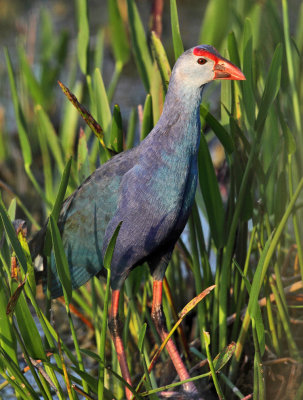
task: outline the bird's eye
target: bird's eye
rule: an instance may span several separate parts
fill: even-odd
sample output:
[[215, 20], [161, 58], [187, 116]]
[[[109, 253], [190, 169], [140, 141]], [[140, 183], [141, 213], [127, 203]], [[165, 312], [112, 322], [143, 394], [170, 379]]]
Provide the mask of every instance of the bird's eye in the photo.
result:
[[208, 61], [204, 58], [200, 58], [197, 60], [198, 64], [202, 65], [206, 63]]

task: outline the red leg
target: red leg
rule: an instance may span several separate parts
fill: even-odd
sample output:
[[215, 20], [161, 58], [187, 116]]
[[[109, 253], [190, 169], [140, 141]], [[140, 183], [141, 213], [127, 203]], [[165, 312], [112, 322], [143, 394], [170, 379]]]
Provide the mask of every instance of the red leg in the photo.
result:
[[[165, 340], [168, 334], [166, 330], [162, 309], [162, 281], [154, 280], [153, 287], [153, 296], [152, 311], [151, 315], [161, 339], [163, 341]], [[181, 381], [190, 378], [189, 374], [173, 341], [169, 338], [166, 348], [173, 363], [179, 377]], [[193, 393], [197, 393], [197, 390], [195, 386], [192, 382], [190, 382], [183, 385], [185, 391]]]
[[[123, 342], [121, 336], [121, 328], [119, 323], [118, 312], [120, 290], [113, 290], [112, 293], [111, 306], [109, 314], [109, 327], [112, 338], [116, 351], [121, 371], [123, 379], [131, 385], [132, 385], [131, 379], [127, 363]], [[126, 397], [129, 400], [132, 398], [132, 392], [127, 388], [125, 388]]]

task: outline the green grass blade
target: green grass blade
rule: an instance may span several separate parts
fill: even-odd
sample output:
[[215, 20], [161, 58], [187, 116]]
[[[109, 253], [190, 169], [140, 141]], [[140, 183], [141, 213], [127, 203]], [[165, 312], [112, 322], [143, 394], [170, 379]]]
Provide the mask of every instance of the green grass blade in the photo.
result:
[[184, 51], [184, 49], [182, 40], [180, 32], [178, 14], [176, 2], [176, 0], [170, 0], [170, 9], [171, 21], [171, 25], [173, 44], [174, 49], [175, 61]]
[[242, 85], [243, 91], [243, 102], [245, 109], [248, 121], [250, 126], [253, 126], [255, 119], [255, 101], [253, 87], [252, 63], [253, 59], [253, 45], [252, 28], [250, 19], [246, 19], [245, 21], [243, 37], [243, 72], [246, 78], [246, 82]]
[[57, 165], [60, 173], [62, 173], [64, 169], [64, 163], [63, 159], [62, 150], [59, 142], [58, 137], [52, 124], [47, 114], [42, 107], [43, 106], [38, 105], [35, 109], [37, 120], [38, 126], [42, 134], [46, 137], [47, 141]]
[[201, 135], [200, 145], [198, 157], [199, 181], [208, 216], [208, 220], [215, 244], [218, 249], [222, 247], [224, 240], [224, 211], [223, 204], [220, 193], [214, 169], [207, 144], [207, 143], [203, 135]]
[[96, 68], [94, 72], [95, 99], [97, 110], [97, 118], [100, 122], [104, 130], [105, 134], [105, 141], [107, 145], [109, 136], [110, 132], [110, 126], [112, 117], [109, 103], [103, 80], [100, 69]]
[[224, 0], [213, 0], [208, 2], [206, 9], [203, 15], [203, 19], [199, 42], [202, 43], [211, 44], [219, 49], [222, 43], [222, 42], [226, 36], [226, 32], [228, 31], [229, 22], [230, 20], [232, 7], [231, 7], [230, 3]]
[[[43, 167], [44, 183], [44, 189], [46, 198], [48, 199], [51, 204], [53, 200], [53, 169], [51, 163], [51, 159], [48, 148], [45, 133], [41, 126], [38, 126], [38, 137], [41, 151]], [[50, 208], [48, 204], [46, 209], [48, 213]]]
[[24, 50], [23, 46], [19, 46], [18, 50], [20, 62], [20, 66], [24, 79], [25, 84], [31, 95], [33, 99], [36, 104], [41, 104], [44, 106], [46, 105], [46, 101], [47, 97], [46, 97], [40, 84], [37, 80], [28, 61], [27, 57]]
[[63, 288], [65, 301], [68, 305], [70, 303], [72, 295], [72, 287], [69, 268], [62, 241], [60, 233], [54, 216], [50, 214], [50, 229], [52, 238], [53, 246], [54, 253], [56, 262], [56, 268]]
[[126, 142], [126, 148], [129, 149], [133, 147], [135, 136], [137, 121], [138, 117], [137, 114], [137, 110], [133, 108], [131, 111], [129, 118], [127, 131]]
[[[27, 352], [32, 358], [37, 359], [46, 360], [46, 356], [38, 329], [29, 309], [23, 290], [19, 295], [18, 300], [15, 305], [15, 309], [14, 310], [18, 324], [19, 330]], [[12, 285], [12, 289], [14, 292], [17, 287], [16, 281]]]
[[290, 355], [296, 360], [301, 361], [302, 359], [298, 348], [293, 336], [290, 323], [289, 316], [289, 315], [282, 302], [277, 288], [273, 279], [270, 275], [269, 281], [272, 291], [275, 297], [275, 300], [285, 333], [287, 340]]
[[123, 149], [123, 135], [122, 122], [122, 118], [120, 110], [120, 108], [117, 104], [114, 106], [113, 115], [111, 128], [110, 137], [110, 148], [116, 152], [116, 153], [120, 153]]
[[[63, 172], [60, 184], [55, 202], [51, 213], [54, 218], [54, 219], [57, 223], [58, 220], [62, 205], [63, 200], [65, 196], [66, 191], [70, 174], [72, 159], [70, 158], [67, 163]], [[51, 251], [51, 235], [50, 228], [49, 224], [48, 224], [43, 251], [44, 255], [49, 256]]]
[[278, 44], [275, 51], [270, 67], [267, 77], [264, 90], [259, 108], [257, 119], [255, 125], [255, 129], [259, 135], [262, 131], [269, 109], [275, 99], [280, 87], [282, 57], [283, 53], [282, 45]]
[[110, 29], [110, 33], [111, 41], [115, 58], [119, 62], [123, 65], [127, 62], [130, 56], [130, 48], [125, 27], [120, 13], [118, 1], [116, 0], [108, 0], [107, 5], [108, 3], [108, 9]]
[[[289, 27], [288, 7], [288, 3], [286, 0], [282, 0], [283, 25], [284, 36], [288, 73], [290, 84], [290, 90], [293, 107], [292, 107], [297, 130], [300, 132], [302, 127], [301, 120], [300, 102], [297, 89], [296, 91], [295, 72], [294, 64], [295, 66], [295, 60], [292, 53], [291, 44], [291, 39]], [[299, 143], [302, 145], [302, 138]]]
[[219, 122], [208, 110], [204, 105], [200, 105], [200, 113], [205, 121], [208, 123], [222, 144], [227, 153], [231, 154], [234, 151], [235, 147], [234, 143], [232, 138], [227, 131]]
[[[7, 301], [7, 290], [5, 290], [4, 280], [0, 287], [0, 313], [1, 317], [0, 332], [0, 347], [4, 350], [11, 360], [17, 364], [16, 339], [11, 325], [11, 321], [9, 317], [6, 313]], [[4, 278], [1, 272], [1, 279], [5, 280]]]
[[24, 160], [25, 165], [31, 166], [32, 161], [32, 156], [31, 149], [28, 138], [27, 133], [28, 130], [24, 115], [19, 102], [17, 91], [12, 64], [7, 48], [6, 47], [4, 51], [5, 55], [6, 61], [9, 77], [10, 86], [11, 90], [13, 103], [15, 111], [19, 137], [22, 153]]
[[142, 123], [141, 130], [141, 140], [143, 140], [149, 133], [152, 130], [153, 126], [153, 120], [152, 103], [152, 99], [150, 94], [147, 94], [145, 101], [143, 113]]
[[98, 393], [98, 398], [102, 399], [104, 391], [104, 380], [105, 352], [106, 334], [108, 315], [108, 310], [110, 290], [110, 285], [111, 269], [110, 271], [111, 262], [116, 243], [117, 238], [122, 224], [122, 220], [117, 226], [110, 240], [105, 252], [104, 257], [104, 265], [107, 270], [107, 279], [106, 290], [105, 294], [103, 315], [101, 335], [100, 342], [100, 358], [102, 362], [99, 367]]
[[154, 32], [152, 32], [151, 37], [153, 51], [160, 73], [164, 90], [166, 93], [171, 73], [171, 68], [164, 48], [161, 41]]
[[76, 3], [78, 31], [77, 46], [77, 52], [79, 65], [83, 74], [86, 75], [88, 72], [88, 68], [89, 60], [88, 56], [89, 50], [89, 28], [88, 19], [87, 0], [77, 0]]
[[113, 254], [116, 242], [122, 223], [122, 220], [117, 226], [110, 240], [105, 252], [104, 257], [104, 267], [108, 270], [110, 269], [111, 261]]
[[211, 372], [211, 376], [212, 376], [216, 391], [218, 395], [219, 399], [224, 399], [224, 396], [217, 376], [215, 370], [210, 351], [209, 347], [210, 343], [210, 334], [207, 332], [203, 331], [204, 340], [205, 346], [208, 362]]
[[134, 0], [127, 0], [128, 18], [129, 23], [133, 49], [136, 65], [142, 81], [147, 92], [149, 92], [151, 84], [152, 62], [151, 56], [148, 48], [144, 29], [137, 7]]

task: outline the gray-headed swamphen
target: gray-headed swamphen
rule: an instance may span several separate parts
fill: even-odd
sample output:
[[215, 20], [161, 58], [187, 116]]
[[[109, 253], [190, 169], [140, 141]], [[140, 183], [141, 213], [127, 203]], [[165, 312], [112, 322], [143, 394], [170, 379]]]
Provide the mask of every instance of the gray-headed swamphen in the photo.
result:
[[[244, 76], [240, 69], [224, 58], [210, 45], [201, 45], [188, 50], [181, 55], [173, 68], [162, 114], [157, 124], [145, 139], [136, 147], [115, 156], [96, 170], [63, 204], [58, 224], [68, 260], [73, 289], [81, 286], [102, 269], [104, 252], [119, 222], [123, 221], [117, 240], [111, 264], [111, 277], [112, 299], [109, 321], [109, 325], [124, 379], [131, 385], [131, 379], [120, 333], [121, 329], [118, 320], [118, 303], [121, 286], [131, 270], [146, 261], [149, 265], [154, 281], [153, 292], [152, 317], [162, 341], [167, 335], [162, 313], [162, 281], [174, 247], [184, 228], [189, 216], [195, 195], [197, 183], [197, 156], [200, 134], [200, 115], [199, 110], [203, 89], [206, 84], [215, 79], [244, 80]], [[188, 379], [189, 375], [172, 340], [168, 340], [167, 350], [181, 380]], [[51, 260], [52, 281], [51, 290], [54, 298], [62, 295], [62, 289], [56, 270], [53, 254]], [[42, 253], [45, 233], [43, 228], [33, 239], [30, 244], [32, 254]], [[183, 388], [194, 395], [197, 391], [193, 383], [186, 383]], [[129, 400], [132, 393], [126, 388], [126, 395]]]

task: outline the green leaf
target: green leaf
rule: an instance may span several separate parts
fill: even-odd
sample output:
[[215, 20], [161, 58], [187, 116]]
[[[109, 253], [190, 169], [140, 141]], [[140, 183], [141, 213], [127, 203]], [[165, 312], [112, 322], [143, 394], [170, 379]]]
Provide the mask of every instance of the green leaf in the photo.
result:
[[110, 146], [115, 152], [119, 153], [123, 151], [123, 135], [122, 122], [122, 118], [119, 106], [116, 104], [114, 107], [113, 114], [111, 130], [110, 137]]
[[286, 174], [285, 170], [282, 170], [279, 175], [277, 180], [276, 176], [275, 179], [275, 183], [274, 192], [280, 195], [275, 195], [273, 199], [274, 205], [274, 211], [276, 226], [279, 223], [283, 215], [284, 211], [285, 210], [288, 198], [288, 192], [286, 180]]
[[163, 87], [166, 93], [171, 74], [171, 68], [164, 48], [161, 41], [158, 37], [153, 31], [151, 35], [151, 36], [153, 52], [159, 69], [160, 73], [162, 79]]
[[115, 247], [116, 242], [121, 226], [123, 221], [121, 221], [117, 226], [110, 240], [105, 252], [104, 257], [104, 267], [108, 270], [110, 269], [111, 263], [112, 258]]
[[[258, 299], [262, 284], [263, 284], [264, 266], [268, 253], [270, 247], [272, 242], [272, 236], [270, 236], [266, 243], [264, 248], [261, 254], [254, 276], [249, 295], [248, 312], [251, 318], [255, 319], [259, 343], [263, 355], [265, 345], [264, 330], [261, 313], [259, 304]], [[261, 324], [263, 328], [260, 329], [260, 317], [261, 319]], [[261, 337], [263, 333], [263, 338]]]
[[[108, 138], [108, 134], [110, 133], [110, 126], [112, 117], [109, 103], [103, 80], [100, 69], [96, 68], [94, 72], [95, 99], [96, 104], [97, 108], [97, 119], [101, 124], [104, 130], [105, 134], [105, 138]], [[107, 140], [106, 143], [107, 145]]]
[[236, 348], [236, 344], [234, 341], [227, 346], [214, 358], [213, 362], [216, 372], [222, 369], [227, 363], [230, 359], [234, 353]]
[[110, 34], [112, 46], [114, 54], [116, 60], [124, 64], [128, 61], [130, 54], [130, 48], [125, 27], [120, 13], [118, 4], [117, 0], [108, 0], [108, 7], [110, 30]]
[[139, 335], [138, 344], [138, 346], [140, 353], [143, 353], [143, 350], [144, 340], [146, 332], [147, 325], [148, 324], [144, 323], [141, 328]]
[[35, 109], [37, 120], [38, 126], [44, 136], [45, 135], [53, 156], [59, 169], [60, 173], [62, 173], [64, 169], [64, 163], [62, 153], [62, 149], [60, 145], [58, 137], [52, 124], [47, 114], [44, 110], [41, 105], [37, 105]]
[[177, 9], [176, 0], [170, 0], [170, 4], [171, 24], [172, 34], [175, 59], [176, 60], [184, 51], [184, 49], [182, 40], [180, 32], [178, 14]]
[[27, 263], [26, 258], [19, 241], [18, 241], [15, 230], [10, 220], [2, 200], [0, 195], [0, 216], [7, 235], [15, 252], [19, 262], [19, 265], [23, 268], [23, 272], [26, 272], [27, 267]]
[[62, 285], [66, 304], [69, 304], [72, 296], [72, 287], [69, 268], [67, 258], [64, 249], [60, 233], [55, 219], [53, 215], [50, 215], [50, 227], [53, 245], [53, 248], [56, 262], [56, 266], [60, 281]]
[[[53, 167], [51, 161], [50, 153], [48, 148], [47, 143], [46, 137], [44, 129], [40, 126], [38, 126], [38, 138], [40, 146], [42, 158], [44, 183], [44, 189], [45, 195], [49, 202], [52, 204], [54, 192], [53, 191]], [[48, 205], [47, 205], [46, 209], [48, 213], [49, 211], [50, 206]]]
[[104, 50], [105, 34], [105, 30], [104, 28], [100, 28], [97, 33], [96, 36], [96, 40], [94, 54], [94, 58], [93, 69], [97, 68], [101, 68], [99, 69], [102, 70], [103, 61], [104, 57]]
[[24, 115], [20, 104], [15, 81], [13, 69], [10, 57], [7, 49], [5, 48], [4, 50], [8, 72], [11, 90], [12, 96], [15, 112], [18, 131], [21, 148], [24, 161], [25, 165], [30, 166], [32, 162], [32, 158], [31, 149], [28, 138], [27, 133], [28, 130]]
[[205, 12], [203, 14], [203, 19], [199, 42], [202, 43], [212, 44], [214, 47], [220, 48], [222, 41], [225, 39], [228, 28], [230, 21], [231, 14], [233, 9], [229, 1], [223, 0], [212, 0], [208, 2]]
[[135, 108], [134, 107], [131, 111], [128, 122], [127, 132], [126, 139], [126, 148], [129, 149], [133, 147], [135, 136], [137, 121], [138, 117], [137, 116], [137, 112]]
[[[55, 202], [51, 214], [53, 216], [55, 221], [57, 222], [58, 220], [62, 205], [65, 195], [68, 183], [70, 172], [72, 160], [72, 158], [70, 158], [67, 163], [63, 172], [59, 188]], [[49, 256], [51, 251], [50, 228], [49, 223], [48, 223], [44, 246], [43, 253], [45, 256]]]
[[296, 151], [297, 148], [296, 143], [296, 142], [292, 133], [287, 124], [283, 118], [283, 117], [281, 114], [280, 121], [282, 126], [282, 130], [286, 147], [286, 149], [288, 156], [289, 156], [293, 155]]
[[240, 60], [239, 54], [237, 41], [236, 40], [235, 34], [233, 31], [229, 33], [228, 38], [228, 51], [230, 58], [230, 59], [234, 64], [239, 66], [241, 65]]
[[36, 293], [36, 283], [35, 272], [29, 248], [28, 243], [26, 239], [26, 236], [22, 230], [18, 233], [18, 238], [24, 253], [26, 257], [27, 263], [27, 279], [32, 291], [32, 292], [35, 297]]
[[204, 200], [211, 232], [217, 249], [221, 248], [223, 246], [224, 232], [224, 209], [213, 165], [205, 137], [201, 134], [200, 146], [198, 156], [199, 181]]
[[20, 68], [24, 77], [24, 81], [29, 92], [32, 98], [36, 104], [40, 104], [45, 105], [47, 99], [40, 84], [36, 78], [29, 63], [23, 47], [19, 46], [18, 51], [20, 62]]
[[153, 126], [153, 120], [152, 103], [152, 99], [150, 94], [147, 94], [144, 106], [142, 123], [141, 130], [141, 140], [143, 140], [149, 133], [152, 130]]
[[139, 74], [146, 90], [148, 92], [150, 91], [151, 79], [151, 75], [152, 61], [147, 44], [146, 36], [140, 16], [136, 5], [134, 0], [127, 0], [128, 17], [131, 37], [135, 60]]
[[16, 346], [16, 339], [12, 329], [10, 317], [6, 314], [7, 302], [8, 289], [3, 281], [1, 284], [0, 283], [0, 346], [9, 356], [16, 364], [18, 363], [17, 359]]
[[[37, 359], [46, 360], [46, 355], [43, 346], [40, 334], [38, 330], [35, 322], [32, 316], [29, 308], [23, 290], [19, 297], [15, 307], [15, 313], [18, 324], [19, 329], [27, 351], [32, 358]], [[14, 290], [15, 284], [12, 285], [12, 290]]]
[[246, 82], [242, 85], [243, 91], [243, 102], [249, 124], [253, 126], [255, 119], [255, 101], [253, 87], [252, 63], [253, 61], [253, 43], [251, 22], [250, 19], [246, 18], [244, 27], [243, 40], [243, 72], [246, 78]]
[[282, 45], [278, 44], [275, 51], [270, 67], [267, 77], [264, 90], [259, 108], [257, 119], [255, 125], [255, 129], [259, 135], [262, 131], [264, 126], [269, 109], [275, 99], [280, 87], [282, 61], [283, 50]]
[[89, 25], [88, 21], [87, 0], [77, 0], [76, 2], [78, 29], [77, 50], [79, 65], [81, 69], [82, 73], [86, 75], [88, 72], [88, 63], [89, 41]]
[[16, 207], [17, 203], [16, 202], [16, 198], [13, 198], [8, 209], [8, 215], [11, 221], [14, 221], [16, 218]]
[[227, 131], [213, 115], [209, 112], [205, 106], [201, 105], [200, 108], [200, 113], [203, 118], [210, 126], [222, 144], [227, 153], [231, 154], [234, 150], [235, 148], [234, 143], [231, 137]]
[[6, 371], [10, 377], [16, 378], [13, 380], [9, 378], [11, 384], [19, 395], [19, 397], [25, 400], [29, 398], [35, 400], [39, 400], [40, 398], [31, 385], [27, 380], [20, 370], [19, 364], [13, 362], [9, 355], [5, 352], [3, 348], [0, 347], [0, 361], [1, 365], [5, 365]]

